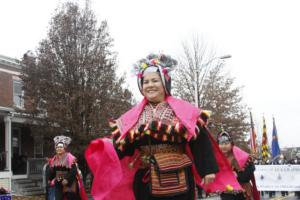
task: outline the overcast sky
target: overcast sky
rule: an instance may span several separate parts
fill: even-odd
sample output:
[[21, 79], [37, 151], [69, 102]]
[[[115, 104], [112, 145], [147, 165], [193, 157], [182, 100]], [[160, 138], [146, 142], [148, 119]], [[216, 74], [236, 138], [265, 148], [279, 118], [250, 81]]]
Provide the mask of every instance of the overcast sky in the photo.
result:
[[[298, 1], [254, 0], [249, 1], [231, 0], [222, 1], [210, 0], [203, 1], [199, 0], [154, 0], [150, 1], [142, 0], [118, 0], [91, 0], [91, 7], [99, 20], [107, 20], [109, 25], [111, 35], [114, 39], [115, 49], [118, 53], [120, 72], [131, 70], [132, 63], [152, 52], [163, 52], [171, 55], [178, 56], [182, 53], [181, 41], [189, 40], [194, 34], [199, 34], [207, 44], [217, 52], [217, 56], [231, 54], [232, 58], [226, 60], [226, 68], [236, 80], [237, 85], [244, 86], [243, 91], [244, 101], [252, 110], [255, 119], [257, 131], [260, 136], [262, 127], [262, 115], [266, 117], [269, 140], [271, 142], [272, 126], [272, 115], [276, 120], [280, 147], [293, 147], [300, 146], [300, 94], [299, 90], [300, 80], [300, 55], [300, 30], [299, 26], [300, 14]], [[63, 0], [8, 0], [0, 2], [0, 23], [1, 27], [0, 36], [0, 54], [15, 58], [21, 58], [23, 53], [29, 50], [33, 50], [38, 46], [38, 42], [45, 38], [51, 17], [55, 9]], [[128, 83], [134, 91], [137, 99], [141, 99], [136, 87], [130, 85], [135, 85], [135, 79], [129, 76]]]

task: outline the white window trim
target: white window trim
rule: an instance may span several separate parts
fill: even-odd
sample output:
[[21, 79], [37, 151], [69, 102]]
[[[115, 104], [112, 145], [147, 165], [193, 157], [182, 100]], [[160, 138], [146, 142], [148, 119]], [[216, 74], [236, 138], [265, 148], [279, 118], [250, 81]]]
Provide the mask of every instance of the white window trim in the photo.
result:
[[[22, 153], [22, 140], [21, 142], [22, 138], [21, 133], [21, 128], [17, 127], [14, 127], [12, 130], [12, 134], [15, 129], [18, 133], [18, 146], [19, 150], [18, 155], [21, 155]], [[13, 136], [12, 139], [13, 141]]]
[[[34, 140], [34, 157], [35, 159], [37, 154], [41, 154], [43, 156], [44, 155], [43, 148], [44, 147], [43, 142], [43, 136], [39, 136], [41, 137], [35, 137]], [[37, 152], [36, 149], [36, 144], [40, 144], [41, 146], [41, 152]], [[40, 142], [37, 142], [38, 139]]]
[[13, 79], [13, 102], [14, 106], [18, 107], [16, 108], [24, 109], [24, 98], [23, 100], [24, 94], [24, 90], [21, 91], [21, 95], [17, 97], [21, 98], [19, 100], [21, 105], [17, 105], [15, 101], [15, 93], [16, 95], [15, 90], [15, 83], [17, 83], [21, 84], [21, 88], [23, 84], [24, 83], [20, 80]]

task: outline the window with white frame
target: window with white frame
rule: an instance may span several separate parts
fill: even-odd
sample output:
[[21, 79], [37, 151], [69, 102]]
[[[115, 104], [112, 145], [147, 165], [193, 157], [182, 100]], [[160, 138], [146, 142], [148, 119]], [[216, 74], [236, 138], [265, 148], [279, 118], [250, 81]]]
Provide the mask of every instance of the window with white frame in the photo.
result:
[[14, 105], [20, 108], [24, 108], [24, 101], [23, 97], [24, 95], [24, 91], [22, 89], [23, 85], [22, 81], [18, 80], [14, 80], [13, 83], [13, 97]]
[[42, 158], [43, 156], [43, 137], [41, 136], [38, 136], [34, 137], [34, 157], [37, 158]]

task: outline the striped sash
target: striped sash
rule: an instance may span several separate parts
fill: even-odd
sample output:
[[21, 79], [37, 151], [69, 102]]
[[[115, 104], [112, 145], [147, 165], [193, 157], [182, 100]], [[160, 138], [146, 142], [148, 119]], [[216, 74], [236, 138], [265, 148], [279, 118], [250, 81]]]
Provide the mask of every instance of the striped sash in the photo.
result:
[[156, 197], [165, 196], [173, 196], [187, 192], [189, 188], [186, 171], [187, 167], [192, 165], [192, 161], [190, 159], [186, 154], [178, 153], [158, 153], [153, 155], [153, 162], [151, 162], [151, 187], [150, 189], [152, 196], [158, 196]]

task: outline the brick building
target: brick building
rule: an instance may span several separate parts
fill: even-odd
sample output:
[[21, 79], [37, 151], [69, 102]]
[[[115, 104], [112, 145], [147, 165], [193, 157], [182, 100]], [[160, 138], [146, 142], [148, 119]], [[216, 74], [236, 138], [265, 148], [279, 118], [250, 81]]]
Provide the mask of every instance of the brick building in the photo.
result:
[[14, 180], [23, 179], [27, 179], [34, 175], [41, 177], [42, 166], [45, 164], [44, 151], [44, 143], [42, 134], [32, 134], [33, 129], [31, 127], [34, 125], [27, 124], [26, 117], [17, 110], [24, 109], [24, 101], [22, 97], [24, 93], [22, 89], [22, 82], [19, 76], [21, 73], [21, 66], [19, 61], [2, 55], [0, 55], [0, 187], [3, 187], [14, 190]]

